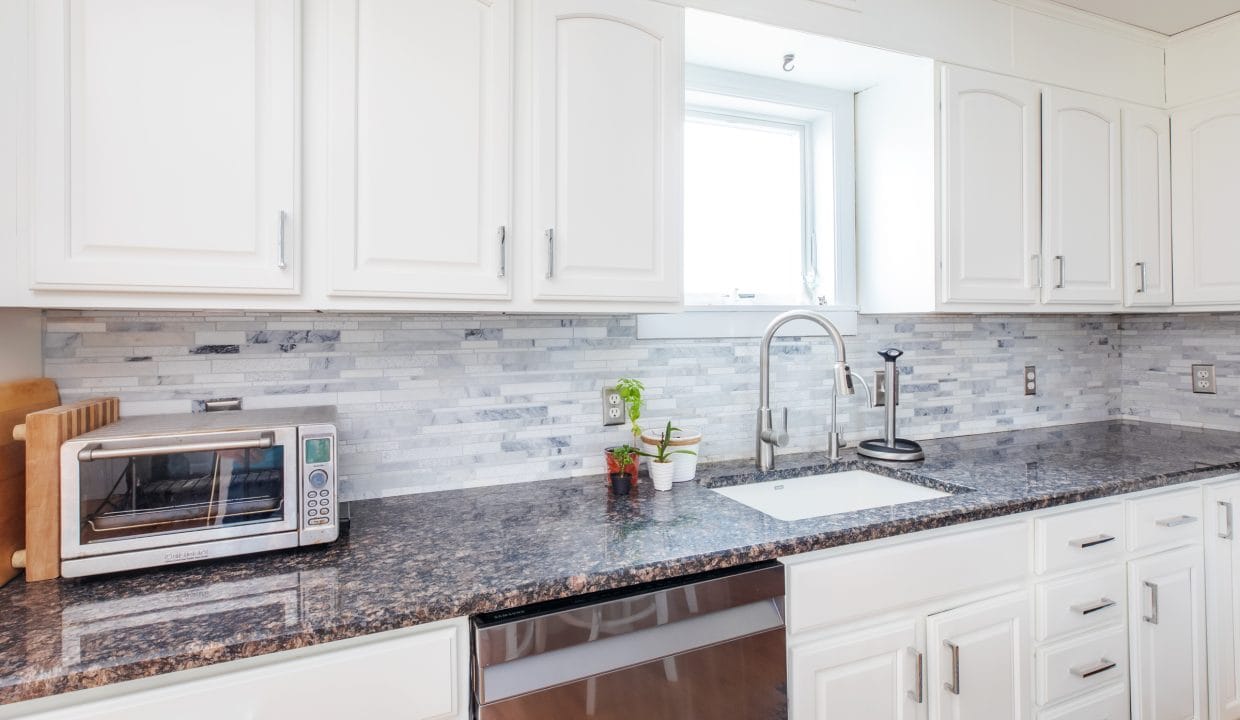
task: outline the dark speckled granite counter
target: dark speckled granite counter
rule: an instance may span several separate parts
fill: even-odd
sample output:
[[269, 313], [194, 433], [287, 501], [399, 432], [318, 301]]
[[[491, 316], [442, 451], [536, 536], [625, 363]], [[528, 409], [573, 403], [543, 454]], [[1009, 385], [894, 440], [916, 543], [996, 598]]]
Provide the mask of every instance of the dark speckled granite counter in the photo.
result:
[[[934, 500], [792, 522], [778, 521], [690, 482], [656, 494], [646, 481], [632, 498], [609, 499], [601, 478], [552, 481], [357, 502], [349, 534], [331, 546], [95, 579], [27, 584], [19, 580], [0, 590], [0, 704], [507, 607], [778, 557], [790, 554], [1204, 478], [1240, 469], [1240, 434], [1118, 421], [927, 441], [927, 461], [904, 466], [858, 460], [850, 454], [833, 468], [862, 467], [961, 492]], [[820, 455], [778, 456], [778, 471], [758, 479], [749, 460], [703, 466], [698, 478], [705, 484], [727, 484], [832, 469]]]

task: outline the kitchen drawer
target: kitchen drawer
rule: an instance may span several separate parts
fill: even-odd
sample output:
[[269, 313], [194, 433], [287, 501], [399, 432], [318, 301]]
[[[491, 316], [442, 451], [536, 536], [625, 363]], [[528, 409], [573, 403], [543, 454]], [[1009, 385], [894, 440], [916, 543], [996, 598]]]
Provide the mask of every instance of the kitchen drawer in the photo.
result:
[[1078, 694], [1082, 694], [1127, 677], [1127, 633], [1123, 625], [1085, 637], [1040, 648], [1036, 653], [1037, 698], [1039, 705], [1048, 705]]
[[1127, 583], [1123, 564], [1076, 574], [1067, 578], [1037, 584], [1035, 595], [1035, 637], [1039, 642], [1058, 639], [1067, 635], [1122, 622], [1125, 616], [1125, 603]]
[[1125, 550], [1125, 522], [1123, 506], [1118, 502], [1095, 507], [1038, 518], [1034, 520], [1036, 549], [1035, 568], [1039, 574], [1061, 571], [1121, 558]]
[[1200, 488], [1193, 488], [1154, 495], [1127, 502], [1129, 550], [1138, 551], [1154, 548], [1202, 542], [1202, 497]]
[[1126, 684], [1119, 683], [1074, 701], [1061, 704], [1037, 714], [1038, 720], [1128, 720], [1130, 716], [1129, 712], [1128, 691]]
[[939, 534], [930, 538], [884, 545], [870, 549], [858, 549], [824, 557], [788, 558], [787, 623], [790, 633], [795, 634], [819, 627], [849, 622], [943, 597], [954, 597], [1024, 579], [1028, 573], [1028, 528], [1026, 522], [1016, 522], [983, 529]]

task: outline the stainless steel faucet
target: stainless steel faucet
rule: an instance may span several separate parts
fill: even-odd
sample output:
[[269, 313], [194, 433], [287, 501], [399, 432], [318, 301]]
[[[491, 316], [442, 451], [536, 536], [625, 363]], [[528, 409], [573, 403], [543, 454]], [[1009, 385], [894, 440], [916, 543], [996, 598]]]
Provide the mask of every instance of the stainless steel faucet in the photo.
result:
[[[852, 382], [852, 374], [846, 362], [846, 353], [843, 338], [836, 327], [823, 315], [810, 311], [795, 310], [783, 313], [774, 318], [765, 331], [760, 348], [760, 393], [756, 439], [756, 462], [758, 470], [769, 470], [774, 468], [774, 448], [786, 445], [788, 441], [788, 410], [784, 407], [781, 430], [774, 429], [770, 401], [770, 344], [777, 331], [788, 322], [795, 320], [808, 320], [822, 327], [829, 335], [834, 345], [837, 357], [834, 367], [834, 395], [853, 395], [855, 391]], [[838, 436], [835, 441], [838, 456]], [[834, 419], [831, 431], [835, 432]]]

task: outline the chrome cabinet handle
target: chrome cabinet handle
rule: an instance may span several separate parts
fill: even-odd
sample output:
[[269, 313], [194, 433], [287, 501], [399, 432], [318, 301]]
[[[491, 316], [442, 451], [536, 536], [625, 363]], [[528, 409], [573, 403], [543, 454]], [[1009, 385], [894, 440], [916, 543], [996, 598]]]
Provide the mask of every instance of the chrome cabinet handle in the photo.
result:
[[96, 444], [81, 449], [78, 453], [79, 462], [89, 462], [95, 460], [141, 456], [149, 456], [176, 453], [200, 452], [239, 449], [262, 449], [271, 448], [274, 444], [274, 436], [268, 432], [257, 438], [244, 440], [216, 442], [185, 443], [165, 445], [150, 445], [126, 448], [102, 449]]
[[284, 211], [279, 212], [277, 243], [277, 255], [276, 266], [280, 269], [286, 269], [287, 265], [286, 260], [286, 234], [287, 220], [288, 214]]
[[1196, 522], [1198, 518], [1190, 515], [1180, 515], [1178, 516], [1156, 520], [1156, 525], [1167, 528], [1172, 528], [1190, 524]]
[[959, 646], [949, 641], [944, 640], [944, 645], [951, 651], [951, 682], [943, 684], [944, 689], [953, 694], [960, 695], [960, 651]]
[[1149, 615], [1144, 615], [1142, 620], [1154, 625], [1159, 625], [1159, 613], [1158, 594], [1159, 588], [1156, 583], [1149, 581], [1144, 581], [1144, 586], [1150, 590], [1150, 605], [1151, 611]]
[[1218, 508], [1224, 511], [1224, 524], [1225, 530], [1217, 534], [1220, 539], [1228, 540], [1232, 539], [1234, 534], [1233, 519], [1233, 507], [1231, 502], [1227, 501], [1218, 501]]
[[548, 262], [546, 274], [546, 279], [551, 279], [554, 277], [555, 257], [555, 243], [554, 238], [555, 236], [554, 229], [547, 229], [545, 235], [548, 246]]
[[1043, 272], [1040, 257], [1041, 256], [1035, 253], [1032, 257], [1033, 264], [1036, 274], [1036, 278], [1034, 288], [1041, 288], [1043, 285]]
[[1102, 597], [1095, 603], [1080, 604], [1071, 606], [1071, 610], [1084, 616], [1115, 606], [1117, 602], [1106, 597]]
[[1111, 542], [1117, 539], [1113, 536], [1104, 534], [1085, 538], [1076, 539], [1069, 541], [1070, 545], [1079, 549], [1086, 549]]
[[499, 266], [497, 276], [499, 278], [504, 278], [506, 274], [506, 226], [500, 226], [498, 230], [499, 256]]
[[1096, 664], [1085, 666], [1081, 666], [1070, 668], [1070, 672], [1079, 678], [1086, 679], [1117, 667], [1117, 663], [1109, 660], [1104, 657]]
[[1065, 257], [1062, 255], [1053, 256], [1057, 264], [1058, 274], [1058, 279], [1055, 288], [1058, 289], [1063, 289], [1065, 286]]
[[1143, 261], [1135, 263], [1135, 264], [1139, 271], [1139, 285], [1135, 293], [1145, 293], [1147, 286], [1147, 264]]
[[924, 700], [924, 655], [913, 648], [909, 648], [909, 651], [915, 654], [915, 689], [907, 691], [907, 697], [920, 705]]

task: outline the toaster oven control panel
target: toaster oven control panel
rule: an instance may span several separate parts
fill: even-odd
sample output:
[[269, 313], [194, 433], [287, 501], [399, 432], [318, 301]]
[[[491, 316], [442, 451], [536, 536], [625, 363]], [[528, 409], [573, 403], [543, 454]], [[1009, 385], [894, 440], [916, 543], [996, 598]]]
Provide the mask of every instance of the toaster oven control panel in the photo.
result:
[[299, 433], [301, 478], [300, 499], [300, 544], [305, 545], [331, 542], [338, 537], [338, 493], [336, 473], [336, 440], [334, 426], [302, 426]]

